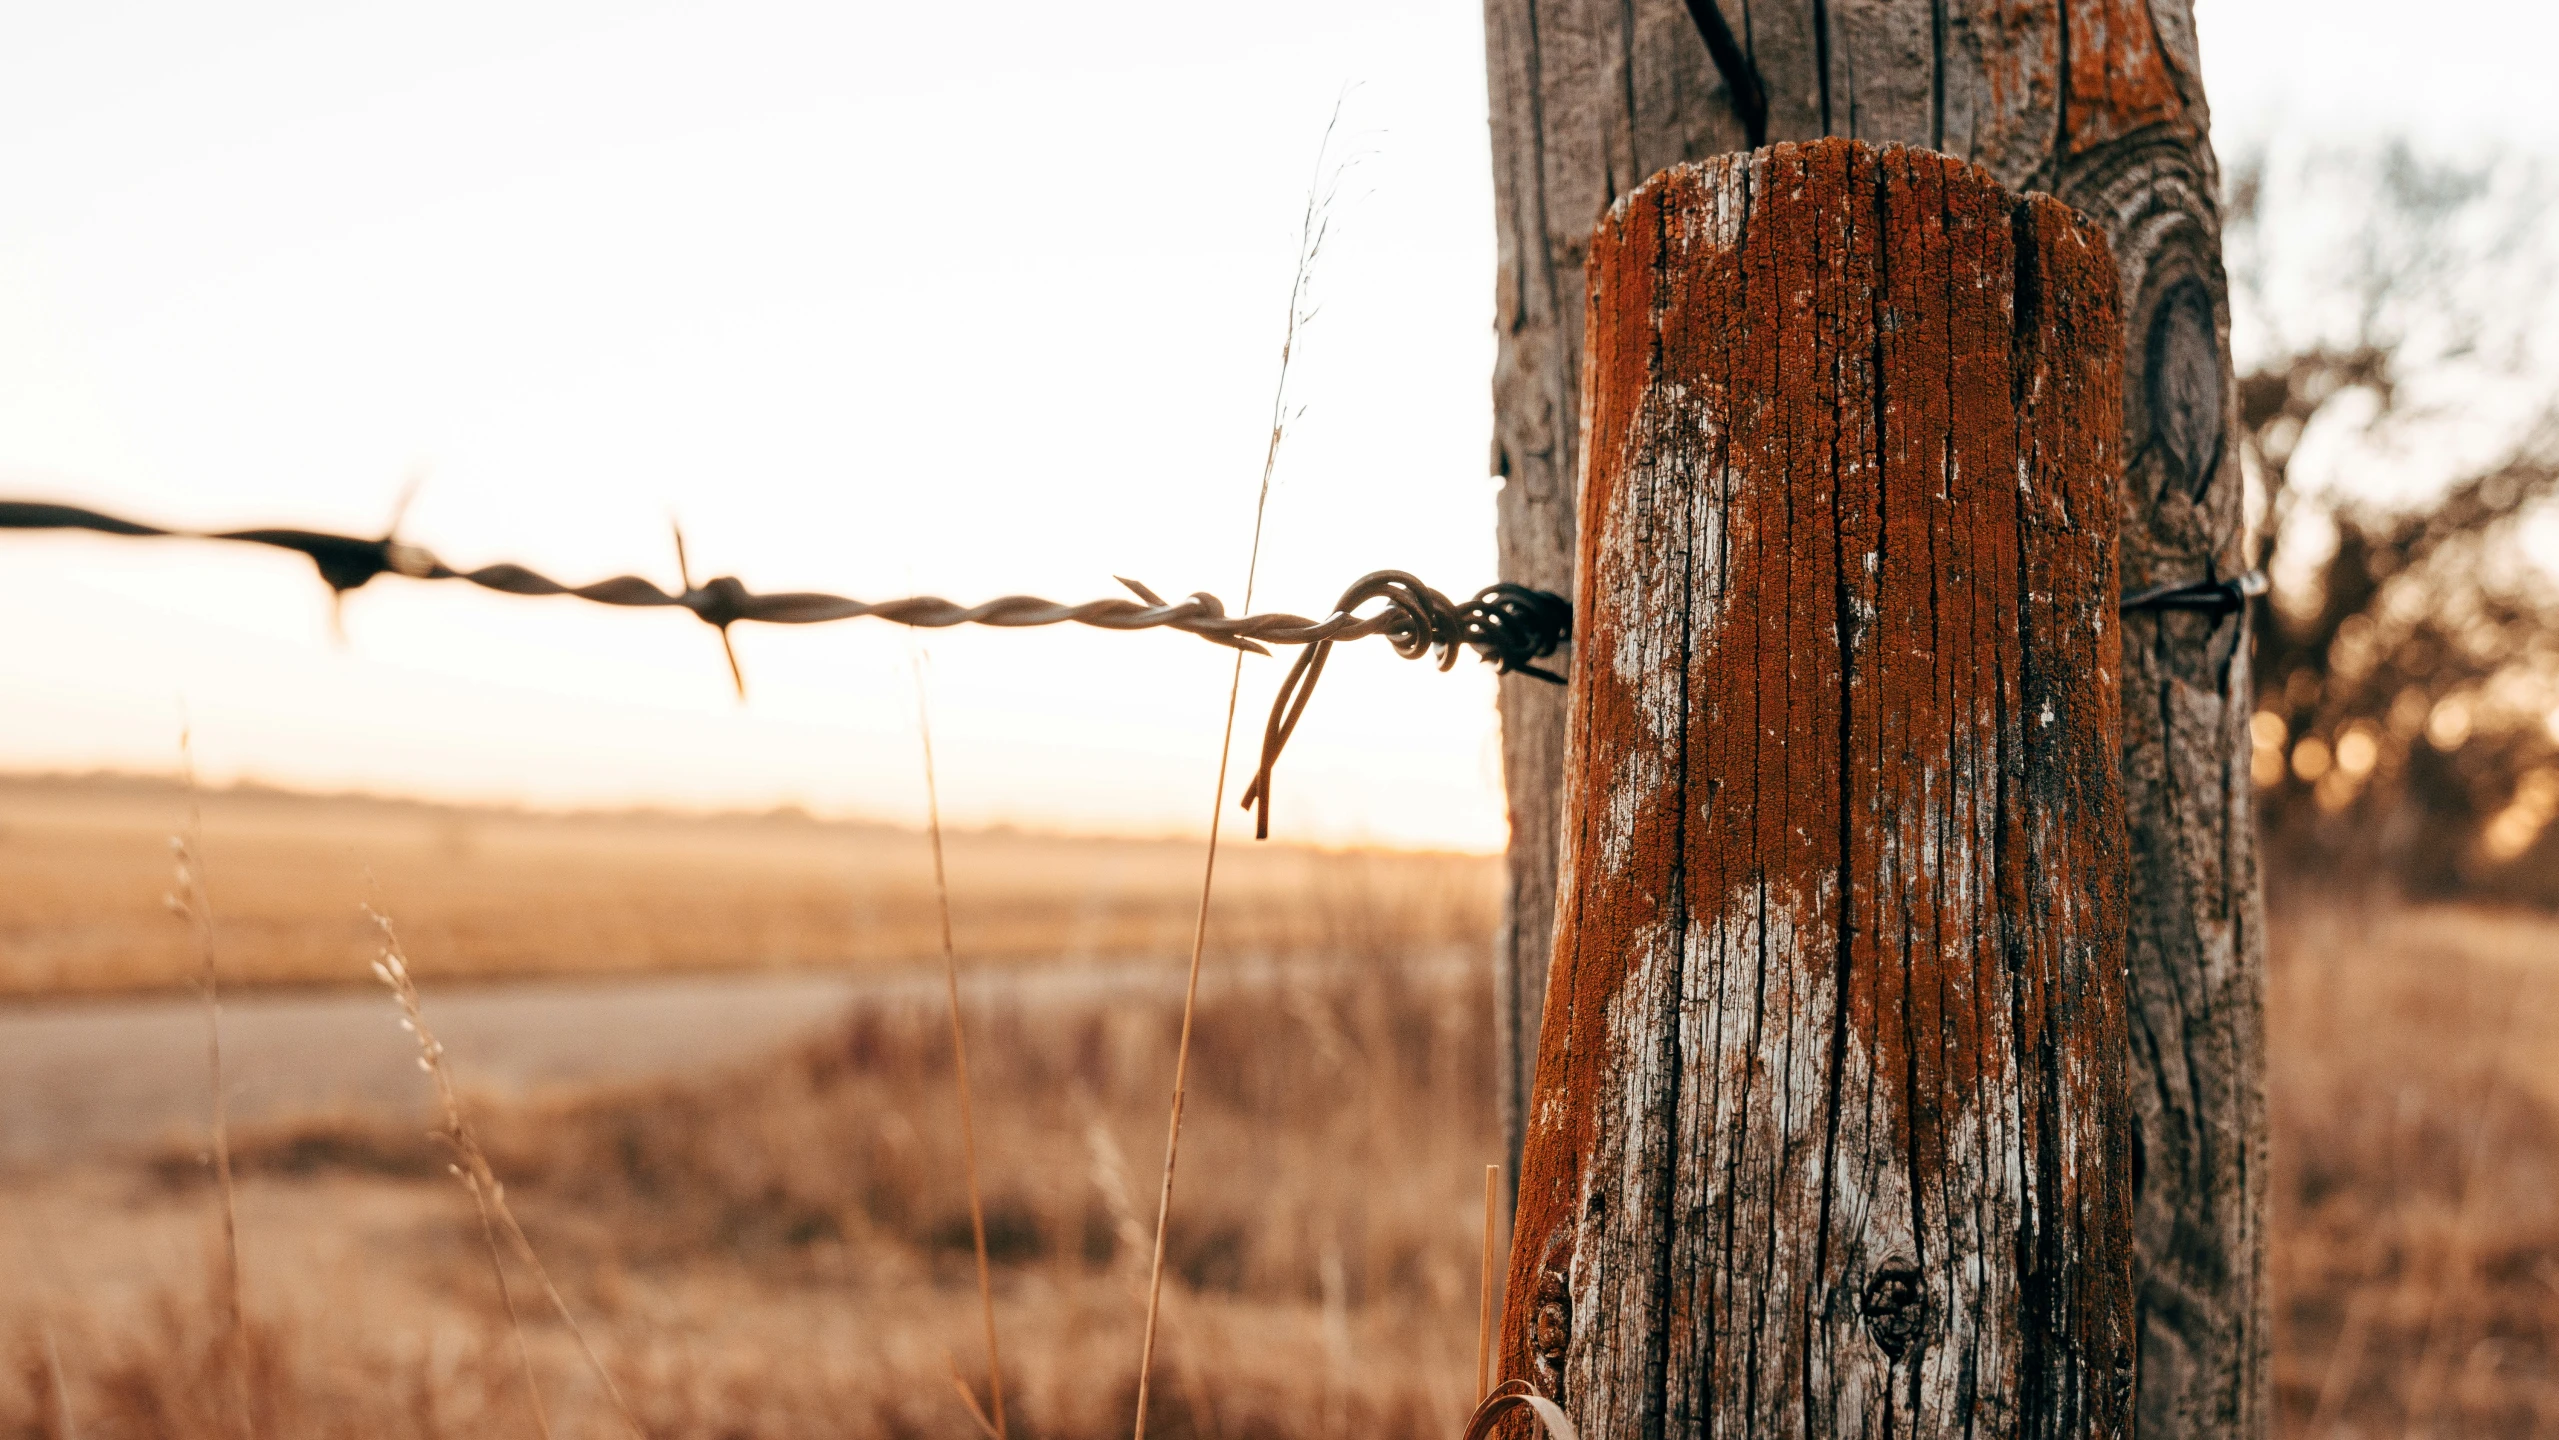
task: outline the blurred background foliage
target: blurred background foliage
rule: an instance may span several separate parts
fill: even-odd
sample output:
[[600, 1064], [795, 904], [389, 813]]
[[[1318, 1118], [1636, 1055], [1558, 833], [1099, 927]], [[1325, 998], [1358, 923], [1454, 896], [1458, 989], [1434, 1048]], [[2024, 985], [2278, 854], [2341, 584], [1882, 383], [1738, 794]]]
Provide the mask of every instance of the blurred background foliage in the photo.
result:
[[2251, 764], [2273, 888], [2389, 885], [2413, 899], [2469, 899], [2559, 905], [2559, 528], [2559, 352], [2551, 324], [2559, 255], [2550, 233], [2554, 176], [2546, 162], [2501, 151], [2449, 157], [2391, 143], [2245, 153], [2230, 169], [2227, 240], [2243, 472], [2248, 486], [2250, 543], [2274, 585], [2256, 604]]

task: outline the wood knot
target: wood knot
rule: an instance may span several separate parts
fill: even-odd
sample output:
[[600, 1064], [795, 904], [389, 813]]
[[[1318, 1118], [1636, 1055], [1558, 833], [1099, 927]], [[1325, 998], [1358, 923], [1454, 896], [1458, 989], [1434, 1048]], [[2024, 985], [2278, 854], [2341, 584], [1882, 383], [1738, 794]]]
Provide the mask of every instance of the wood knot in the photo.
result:
[[1568, 1297], [1541, 1293], [1533, 1330], [1534, 1358], [1539, 1389], [1550, 1398], [1562, 1399], [1564, 1366], [1570, 1334], [1570, 1305]]
[[1890, 1361], [1899, 1361], [1916, 1343], [1925, 1327], [1928, 1307], [1924, 1283], [1917, 1267], [1895, 1260], [1874, 1271], [1860, 1296], [1859, 1309], [1870, 1335]]
[[1531, 1321], [1530, 1344], [1535, 1383], [1541, 1394], [1559, 1402], [1563, 1401], [1565, 1368], [1572, 1328], [1570, 1270], [1574, 1247], [1569, 1229], [1552, 1237], [1540, 1262]]
[[2181, 489], [2190, 500], [2201, 501], [2219, 462], [2223, 424], [2221, 368], [2212, 297], [2201, 281], [2190, 276], [2177, 280], [2157, 302], [2146, 337], [2145, 376], [2151, 430], [2169, 465], [2168, 483]]

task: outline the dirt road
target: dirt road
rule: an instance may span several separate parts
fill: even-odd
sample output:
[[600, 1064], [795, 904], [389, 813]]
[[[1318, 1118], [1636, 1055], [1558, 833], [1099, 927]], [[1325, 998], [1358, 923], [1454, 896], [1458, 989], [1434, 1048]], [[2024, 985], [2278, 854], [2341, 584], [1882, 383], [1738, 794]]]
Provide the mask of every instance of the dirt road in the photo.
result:
[[[846, 979], [783, 975], [443, 987], [427, 996], [429, 1018], [466, 1083], [513, 1091], [554, 1083], [640, 1076], [743, 1057], [835, 1013], [854, 991]], [[205, 1007], [190, 997], [18, 1003], [0, 1008], [0, 1166], [101, 1154], [203, 1130], [209, 1102]], [[223, 1059], [232, 1118], [238, 1122], [312, 1112], [423, 1113], [429, 1088], [387, 993], [349, 991], [237, 995], [223, 1003]]]
[[[463, 1084], [507, 1091], [658, 1075], [741, 1060], [826, 1024], [855, 999], [938, 1001], [941, 977], [929, 971], [859, 978], [804, 974], [678, 976], [436, 986], [425, 993], [427, 1015]], [[205, 1008], [191, 997], [156, 997], [0, 1004], [0, 1169], [96, 1156], [203, 1132], [208, 1103]], [[423, 1114], [430, 1094], [389, 996], [379, 991], [244, 993], [225, 998], [222, 1016], [223, 1063], [234, 1123], [314, 1113]], [[981, 972], [967, 984], [972, 999], [1168, 986], [1179, 978], [1163, 966]]]
[[[945, 991], [938, 970], [848, 976], [804, 973], [725, 974], [443, 984], [424, 987], [426, 1014], [463, 1085], [506, 1092], [670, 1074], [743, 1060], [824, 1026], [855, 1002], [939, 1004]], [[189, 996], [0, 1003], [0, 1170], [102, 1157], [204, 1132], [209, 1102], [205, 1009]], [[225, 997], [222, 1009], [223, 1064], [233, 1123], [312, 1114], [425, 1115], [431, 1092], [386, 992], [318, 992], [247, 991]], [[982, 969], [963, 977], [965, 1002], [1031, 1002], [1122, 994], [1178, 994], [1183, 971], [1171, 960]], [[1291, 966], [1244, 960], [1211, 966], [1202, 989], [1276, 983]], [[1452, 974], [1480, 962], [1445, 953], [1412, 963], [1416, 973]]]

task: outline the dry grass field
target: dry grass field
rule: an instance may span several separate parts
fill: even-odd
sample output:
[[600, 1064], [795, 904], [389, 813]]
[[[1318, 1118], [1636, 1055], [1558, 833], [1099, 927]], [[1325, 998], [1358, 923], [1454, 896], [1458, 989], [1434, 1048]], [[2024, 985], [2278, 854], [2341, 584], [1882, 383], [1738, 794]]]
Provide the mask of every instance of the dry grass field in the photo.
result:
[[[1455, 1434], [1469, 1405], [1480, 1167], [1492, 1154], [1482, 967], [1446, 963], [1452, 935], [1481, 944], [1492, 922], [1485, 861], [1245, 853], [1246, 942], [1221, 926], [1216, 959], [1255, 958], [1254, 979], [1218, 984], [1200, 1020], [1180, 1210], [1173, 1230], [1158, 1434]], [[901, 991], [764, 1060], [678, 1079], [473, 1105], [506, 1193], [652, 1436], [955, 1434], [968, 1426], [949, 1377], [982, 1366], [946, 1021], [931, 999]], [[538, 1435], [469, 1199], [415, 1123], [338, 1118], [269, 1125], [236, 1136], [253, 1431], [264, 1436]], [[1069, 997], [972, 1009], [988, 1214], [1015, 1435], [1106, 1435], [1126, 1429], [1177, 1011], [1169, 998]], [[0, 1178], [0, 1271], [25, 1280], [0, 1296], [0, 1434], [235, 1437], [215, 1192], [196, 1144], [159, 1152]], [[565, 1328], [535, 1313], [527, 1323], [554, 1434], [607, 1436], [619, 1427]], [[1113, 866], [1151, 885], [1169, 885], [1175, 847], [976, 839], [979, 856], [1030, 855], [1033, 886]], [[1128, 914], [1169, 902], [1131, 882]], [[752, 906], [694, 883], [729, 914]], [[221, 865], [224, 845], [209, 810], [207, 848]]]
[[2548, 918], [2441, 909], [2401, 912], [2362, 910], [2341, 901], [2280, 916], [2269, 997], [2274, 1209], [2270, 1263], [2278, 1301], [2277, 1398], [2289, 1435], [2559, 1435], [2559, 926]]
[[[1202, 1011], [1151, 1435], [1224, 1439], [1455, 1436], [1472, 1380], [1478, 1175], [1494, 1147], [1483, 965], [1414, 964], [1491, 922], [1481, 863], [1296, 856], [1258, 882], [1269, 926], [1242, 950], [1277, 961], [1212, 992]], [[718, 1070], [565, 1093], [479, 1096], [471, 1107], [508, 1197], [647, 1434], [679, 1438], [968, 1434], [951, 1376], [983, 1368], [945, 1020], [924, 997], [862, 1001], [808, 1040]], [[2297, 904], [2280, 917], [2270, 1000], [2279, 1410], [2285, 1435], [2534, 1435], [2559, 1428], [2559, 926], [2537, 918]], [[250, 1420], [260, 1437], [538, 1435], [469, 1199], [414, 1123], [340, 1116], [265, 1124], [237, 1136]], [[1176, 1010], [1170, 1000], [1062, 991], [972, 1006], [980, 1133], [1013, 1434], [1057, 1439], [1126, 1435]], [[195, 1146], [0, 1177], [0, 1436], [239, 1436], [226, 1344], [216, 1196]], [[623, 922], [596, 914], [649, 886], [613, 872], [617, 844], [669, 882], [675, 825], [490, 819], [484, 846], [576, 833], [544, 862], [585, 877], [546, 913], [523, 899], [479, 902], [452, 870], [434, 884], [378, 872], [388, 901], [545, 925], [561, 944]], [[510, 1262], [552, 1434], [623, 1434], [571, 1337]], [[289, 878], [248, 879], [248, 820], [216, 822], [206, 819], [216, 888], [267, 896], [277, 934], [294, 934]], [[1073, 856], [1024, 869], [1056, 891], [1014, 913], [1072, 916]], [[1002, 914], [999, 856], [1031, 842], [979, 836], [978, 902]], [[26, 923], [24, 813], [6, 841], [12, 928]], [[1181, 876], [1182, 848], [1130, 846], [1128, 874]], [[872, 913], [912, 913], [930, 900], [878, 877]], [[696, 875], [698, 902], [741, 917], [757, 905]], [[829, 836], [886, 868], [899, 835]], [[871, 955], [807, 919], [808, 955]], [[829, 862], [801, 859], [796, 894], [823, 897]], [[395, 808], [395, 820], [431, 858], [434, 822]], [[128, 967], [126, 984], [167, 984], [167, 961]], [[311, 843], [272, 835], [273, 855], [319, 853]], [[725, 822], [752, 853], [765, 822]], [[77, 907], [55, 898], [57, 934], [76, 930]], [[732, 964], [705, 948], [670, 963]]]
[[[360, 910], [367, 902], [397, 916], [422, 978], [810, 968], [899, 969], [939, 959], [928, 850], [916, 831], [796, 816], [552, 815], [243, 789], [201, 795], [204, 871], [220, 924], [226, 984], [367, 984], [373, 932]], [[171, 883], [170, 836], [188, 825], [190, 796], [174, 783], [147, 780], [0, 777], [0, 997], [163, 989], [191, 985], [197, 964], [191, 938], [162, 905]], [[975, 964], [1082, 962], [1186, 955], [1199, 881], [1195, 842], [1099, 840], [1000, 831], [951, 833], [947, 844], [957, 946]], [[1315, 941], [1304, 897], [1393, 893], [1401, 907], [1438, 904], [1437, 917], [1417, 917], [1437, 939], [1478, 945], [1495, 901], [1496, 870], [1481, 857], [1324, 852], [1289, 846], [1235, 844], [1221, 863], [1218, 944], [1242, 955], [1302, 950]]]

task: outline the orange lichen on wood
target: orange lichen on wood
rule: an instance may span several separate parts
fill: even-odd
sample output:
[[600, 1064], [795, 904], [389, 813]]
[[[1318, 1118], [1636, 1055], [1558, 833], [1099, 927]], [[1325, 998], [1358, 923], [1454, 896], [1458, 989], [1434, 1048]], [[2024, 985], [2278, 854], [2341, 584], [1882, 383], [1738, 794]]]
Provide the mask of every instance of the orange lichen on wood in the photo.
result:
[[2187, 108], [2170, 68], [2148, 0], [2062, 0], [2066, 38], [2065, 152], [2075, 156], [2152, 124], [2182, 125]]
[[1558, 1399], [1586, 1434], [2116, 1435], [2129, 1420], [2131, 1347], [2114, 590], [2120, 348], [2113, 269], [2101, 236], [2049, 199], [2015, 200], [1981, 171], [1928, 152], [1823, 140], [1666, 170], [1611, 210], [1590, 251], [1579, 593], [1561, 903], [1519, 1199], [1501, 1351], [1503, 1371]]

